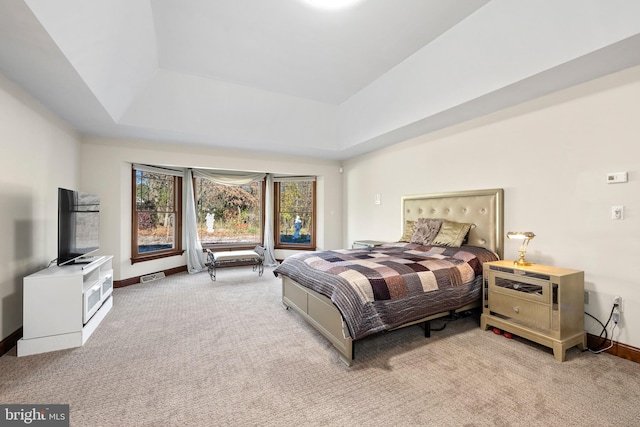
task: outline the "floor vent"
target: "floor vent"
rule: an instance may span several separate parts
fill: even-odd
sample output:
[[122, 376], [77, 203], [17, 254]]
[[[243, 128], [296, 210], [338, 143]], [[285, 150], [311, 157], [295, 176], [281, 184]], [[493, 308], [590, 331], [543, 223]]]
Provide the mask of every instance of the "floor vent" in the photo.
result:
[[140, 283], [146, 283], [160, 279], [165, 278], [165, 274], [162, 272], [157, 272], [159, 273], [155, 273], [143, 276], [140, 277]]

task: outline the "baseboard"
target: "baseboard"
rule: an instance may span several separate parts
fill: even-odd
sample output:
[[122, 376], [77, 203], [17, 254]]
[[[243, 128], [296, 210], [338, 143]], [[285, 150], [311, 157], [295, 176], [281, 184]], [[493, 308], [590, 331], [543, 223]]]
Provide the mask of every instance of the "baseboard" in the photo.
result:
[[2, 340], [0, 342], [0, 357], [6, 353], [13, 348], [17, 344], [18, 340], [22, 338], [23, 334], [23, 329], [21, 326], [20, 328]]
[[[114, 280], [114, 288], [119, 288], [141, 283], [140, 282], [140, 276], [135, 276], [130, 278], [121, 280]], [[187, 265], [173, 268], [162, 271], [166, 276], [183, 272], [187, 271]], [[254, 263], [250, 261], [239, 261], [235, 262], [231, 262], [224, 264], [227, 266], [237, 266], [254, 265]]]
[[[614, 341], [612, 347], [604, 352], [623, 358], [640, 364], [640, 349], [624, 344]], [[607, 340], [602, 344], [602, 338], [591, 334], [587, 334], [587, 344], [590, 349], [596, 350], [600, 347], [606, 347], [610, 345], [612, 341]]]
[[[116, 288], [120, 288], [140, 283], [140, 276], [137, 276], [122, 280], [115, 280], [113, 287]], [[187, 271], [187, 265], [183, 266], [177, 267], [171, 269], [163, 270], [163, 272], [166, 276], [183, 272]]]

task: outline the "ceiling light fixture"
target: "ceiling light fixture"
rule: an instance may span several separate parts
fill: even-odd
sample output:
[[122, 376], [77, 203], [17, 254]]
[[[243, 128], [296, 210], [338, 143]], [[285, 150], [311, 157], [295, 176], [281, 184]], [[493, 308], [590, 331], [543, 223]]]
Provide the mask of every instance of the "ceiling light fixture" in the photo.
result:
[[351, 6], [360, 1], [361, 0], [304, 0], [309, 4], [315, 7], [325, 9], [340, 9], [345, 8]]

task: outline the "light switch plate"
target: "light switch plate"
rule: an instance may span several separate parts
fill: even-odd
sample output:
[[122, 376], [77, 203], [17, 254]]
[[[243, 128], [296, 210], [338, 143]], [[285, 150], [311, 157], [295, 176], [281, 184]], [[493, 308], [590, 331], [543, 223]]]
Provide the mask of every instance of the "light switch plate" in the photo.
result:
[[620, 220], [624, 219], [624, 206], [612, 206], [611, 215], [611, 219], [616, 220]]

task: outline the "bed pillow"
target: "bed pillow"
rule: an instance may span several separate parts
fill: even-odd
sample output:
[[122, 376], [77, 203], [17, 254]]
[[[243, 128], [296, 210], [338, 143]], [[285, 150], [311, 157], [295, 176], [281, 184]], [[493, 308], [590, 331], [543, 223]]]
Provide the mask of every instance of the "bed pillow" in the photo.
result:
[[406, 220], [403, 232], [403, 234], [399, 241], [402, 242], [410, 242], [415, 229], [415, 221]]
[[443, 220], [439, 219], [434, 219], [420, 218], [416, 221], [414, 233], [411, 238], [410, 242], [422, 245], [431, 245], [434, 239], [438, 234], [442, 224], [443, 224]]
[[473, 224], [467, 223], [461, 223], [444, 220], [437, 235], [433, 240], [432, 244], [440, 246], [459, 247], [461, 246]]

